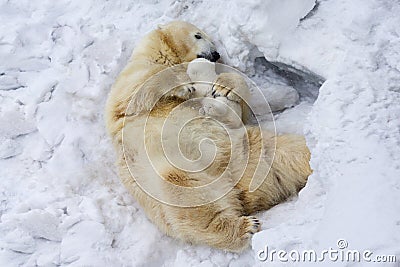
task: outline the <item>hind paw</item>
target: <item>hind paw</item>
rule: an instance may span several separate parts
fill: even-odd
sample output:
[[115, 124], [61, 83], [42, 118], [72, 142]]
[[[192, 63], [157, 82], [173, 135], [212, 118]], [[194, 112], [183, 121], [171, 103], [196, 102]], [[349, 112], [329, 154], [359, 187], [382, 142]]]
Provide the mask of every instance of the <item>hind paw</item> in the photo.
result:
[[261, 227], [261, 223], [256, 217], [252, 216], [246, 216], [244, 219], [244, 235], [249, 235], [251, 236], [256, 233], [260, 231]]

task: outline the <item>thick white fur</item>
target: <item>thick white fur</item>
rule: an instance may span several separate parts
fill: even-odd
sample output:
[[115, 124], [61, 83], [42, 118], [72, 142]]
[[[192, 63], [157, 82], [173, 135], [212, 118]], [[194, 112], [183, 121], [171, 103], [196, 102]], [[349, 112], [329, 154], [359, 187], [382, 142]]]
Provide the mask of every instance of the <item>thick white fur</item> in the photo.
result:
[[213, 85], [212, 83], [216, 80], [217, 76], [215, 69], [215, 63], [209, 61], [209, 60], [203, 58], [199, 58], [194, 60], [189, 63], [187, 69], [187, 73], [190, 77], [191, 81], [195, 83], [196, 93], [195, 91], [194, 97], [203, 97], [210, 93], [212, 89]]
[[[194, 97], [202, 98], [202, 106], [200, 110], [202, 115], [211, 116], [234, 128], [241, 126], [243, 124], [242, 119], [243, 114], [241, 103], [245, 103], [249, 98], [247, 85], [246, 82], [237, 75], [233, 74], [225, 74], [217, 75], [215, 69], [215, 63], [209, 61], [203, 58], [199, 58], [194, 60], [188, 64], [187, 72], [196, 90], [193, 96]], [[230, 90], [240, 92], [240, 95], [236, 94], [218, 95], [216, 92], [224, 93], [222, 91], [229, 92]], [[232, 88], [222, 88], [220, 87], [225, 85]], [[229, 84], [234, 82], [236, 84]]]
[[[271, 133], [261, 131], [258, 127], [248, 126], [236, 128], [224, 123], [223, 109], [199, 118], [193, 123], [183, 124], [198, 116], [203, 103], [186, 101], [194, 97], [193, 87], [184, 67], [160, 74], [159, 72], [171, 66], [192, 61], [201, 53], [209, 53], [215, 49], [212, 42], [207, 35], [194, 26], [184, 22], [176, 21], [163, 26], [150, 33], [138, 44], [125, 68], [120, 74], [111, 90], [106, 107], [106, 125], [118, 155], [117, 164], [121, 180], [142, 207], [149, 218], [165, 233], [173, 237], [189, 242], [208, 245], [230, 251], [240, 251], [248, 247], [252, 235], [259, 230], [260, 224], [251, 214], [260, 210], [267, 209], [295, 194], [303, 187], [311, 170], [308, 163], [310, 155], [303, 137], [291, 135], [275, 136]], [[244, 81], [235, 74], [226, 74], [217, 78], [214, 95], [225, 97], [230, 101], [237, 101], [243, 106], [237, 95], [249, 94]], [[210, 188], [190, 193], [186, 189], [209, 184], [222, 175], [221, 179]], [[262, 182], [259, 188], [253, 192], [248, 191], [253, 180]], [[192, 203], [193, 207], [177, 207], [179, 203]], [[198, 32], [204, 37], [200, 40], [193, 37]], [[176, 205], [171, 205], [158, 201], [155, 197]], [[210, 203], [198, 205], [208, 200], [214, 200]], [[172, 91], [167, 90], [174, 87]]]

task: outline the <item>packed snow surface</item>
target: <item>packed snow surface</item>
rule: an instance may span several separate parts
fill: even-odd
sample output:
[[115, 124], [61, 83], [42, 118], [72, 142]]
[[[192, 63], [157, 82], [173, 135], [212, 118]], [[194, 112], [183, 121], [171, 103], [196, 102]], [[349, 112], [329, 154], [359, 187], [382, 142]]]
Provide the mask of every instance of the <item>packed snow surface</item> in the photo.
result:
[[[266, 248], [286, 251], [308, 249], [319, 251], [337, 246], [338, 239], [345, 239], [349, 249], [371, 251], [376, 255], [396, 255], [400, 262], [400, 7], [398, 0], [357, 0], [345, 1], [319, 0], [317, 7], [314, 0], [265, 0], [177, 1], [25, 0], [0, 0], [0, 266], [257, 266], [272, 263], [257, 258], [260, 251]], [[224, 62], [244, 72], [255, 80], [268, 99], [272, 89], [285, 87], [288, 91], [297, 86], [272, 75], [258, 75], [256, 58], [264, 57], [270, 62], [278, 62], [302, 71], [317, 75], [325, 80], [316, 99], [299, 99], [295, 106], [275, 115], [278, 132], [305, 133], [312, 155], [311, 164], [314, 172], [299, 196], [257, 215], [263, 222], [262, 231], [254, 236], [251, 248], [240, 255], [179, 242], [163, 235], [148, 220], [141, 209], [120, 183], [114, 165], [114, 153], [104, 128], [103, 113], [105, 100], [115, 77], [123, 67], [138, 40], [157, 25], [176, 19], [189, 21], [206, 31], [215, 41]], [[378, 266], [397, 266], [396, 263], [369, 263]], [[336, 265], [345, 266], [350, 263], [337, 261]], [[265, 127], [272, 127], [271, 122], [265, 122]], [[274, 262], [274, 266], [285, 263]]]

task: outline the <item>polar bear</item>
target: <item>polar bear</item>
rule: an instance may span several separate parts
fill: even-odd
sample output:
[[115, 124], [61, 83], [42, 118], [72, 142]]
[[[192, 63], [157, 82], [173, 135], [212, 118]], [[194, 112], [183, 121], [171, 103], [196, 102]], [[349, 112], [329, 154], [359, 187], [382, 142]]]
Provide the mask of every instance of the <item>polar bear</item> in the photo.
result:
[[[190, 62], [187, 67], [187, 73], [192, 81], [195, 85], [195, 90], [193, 97], [198, 97], [202, 98], [202, 106], [200, 110], [202, 115], [209, 115], [214, 117], [223, 122], [231, 127], [239, 127], [243, 124], [243, 120], [246, 123], [250, 114], [246, 103], [248, 103], [250, 97], [247, 83], [239, 77], [235, 79], [234, 74], [223, 73], [219, 75], [216, 74], [215, 63], [203, 58], [199, 58]], [[237, 89], [234, 91], [242, 93], [239, 95], [231, 94], [228, 96], [216, 94], [217, 91], [221, 94], [225, 91], [224, 86]]]
[[196, 90], [193, 97], [203, 97], [207, 95], [212, 91], [213, 83], [217, 78], [215, 67], [215, 63], [208, 60], [204, 58], [198, 58], [191, 61], [188, 65], [187, 69], [187, 73], [192, 82], [196, 83]]
[[[260, 230], [260, 222], [252, 214], [258, 211], [267, 209], [294, 195], [304, 186], [311, 171], [309, 164], [310, 154], [303, 137], [292, 135], [277, 136], [256, 126], [232, 127], [224, 122], [224, 109], [203, 110], [206, 115], [200, 113], [205, 104], [195, 96], [196, 88], [187, 73], [187, 63], [197, 58], [205, 58], [214, 62], [220, 58], [211, 39], [194, 25], [179, 20], [160, 26], [142, 39], [133, 52], [129, 61], [116, 80], [107, 99], [105, 115], [107, 129], [116, 150], [118, 171], [122, 182], [142, 207], [149, 219], [168, 235], [178, 239], [196, 244], [204, 244], [228, 251], [239, 252], [247, 248], [253, 234]], [[216, 77], [209, 99], [224, 97], [231, 101], [241, 102], [236, 96], [249, 95], [248, 88], [242, 77], [236, 74], [228, 73]]]

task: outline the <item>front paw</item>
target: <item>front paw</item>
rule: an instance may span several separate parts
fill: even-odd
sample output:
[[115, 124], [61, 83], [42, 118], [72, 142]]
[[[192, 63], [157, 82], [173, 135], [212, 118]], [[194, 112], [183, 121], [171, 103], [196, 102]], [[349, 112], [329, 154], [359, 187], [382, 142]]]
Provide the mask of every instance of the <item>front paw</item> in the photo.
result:
[[249, 98], [249, 92], [250, 94], [249, 88], [246, 82], [243, 77], [238, 74], [234, 73], [221, 73], [217, 78], [213, 85], [212, 90], [209, 96], [216, 98], [219, 97], [224, 97], [231, 101], [238, 102], [236, 103], [241, 103], [242, 101], [247, 102]]
[[196, 89], [193, 84], [186, 84], [181, 86], [180, 86], [172, 90], [170, 95], [173, 97], [175, 97], [186, 100], [189, 99], [196, 90]]
[[235, 95], [233, 88], [229, 88], [229, 87], [218, 84], [214, 84], [212, 88], [211, 95], [214, 98], [220, 97], [224, 97], [231, 101], [233, 101], [239, 103], [240, 103], [241, 99], [236, 93]]

